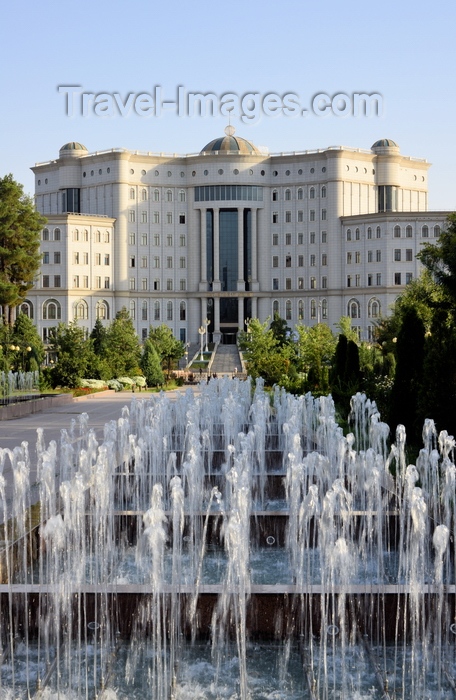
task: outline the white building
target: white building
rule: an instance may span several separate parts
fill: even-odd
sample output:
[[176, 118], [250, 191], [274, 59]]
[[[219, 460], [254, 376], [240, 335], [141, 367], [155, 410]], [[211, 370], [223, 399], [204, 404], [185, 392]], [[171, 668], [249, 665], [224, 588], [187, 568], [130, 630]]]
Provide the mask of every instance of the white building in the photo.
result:
[[38, 282], [21, 308], [34, 318], [44, 341], [55, 322], [77, 320], [90, 331], [99, 317], [108, 323], [123, 306], [128, 309], [141, 339], [147, 336], [150, 325], [168, 324], [178, 339], [196, 342], [203, 319], [208, 318], [213, 339], [231, 343], [248, 318], [257, 317], [263, 321], [277, 311], [291, 327], [300, 322], [310, 325], [322, 320], [333, 328], [342, 315], [350, 315], [362, 338], [369, 339], [375, 319], [388, 313], [391, 305], [408, 282], [419, 274], [418, 252], [422, 243], [439, 235], [448, 213], [427, 211], [427, 174], [429, 162], [401, 155], [397, 144], [387, 139], [377, 141], [370, 150], [340, 147], [272, 155], [237, 136], [229, 126], [227, 135], [209, 142], [199, 154], [171, 155], [115, 149], [91, 153], [78, 142], [64, 144], [57, 159], [35, 165], [37, 209], [49, 219], [41, 237], [43, 261]]

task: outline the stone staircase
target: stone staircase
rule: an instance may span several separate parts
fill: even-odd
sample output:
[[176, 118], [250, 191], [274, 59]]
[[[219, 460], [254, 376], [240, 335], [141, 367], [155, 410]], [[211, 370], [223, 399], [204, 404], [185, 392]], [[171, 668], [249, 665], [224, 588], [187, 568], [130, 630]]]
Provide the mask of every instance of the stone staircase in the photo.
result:
[[241, 362], [238, 349], [236, 345], [223, 345], [219, 344], [215, 356], [211, 369], [211, 373], [219, 376], [228, 374], [232, 376], [241, 376], [242, 368]]

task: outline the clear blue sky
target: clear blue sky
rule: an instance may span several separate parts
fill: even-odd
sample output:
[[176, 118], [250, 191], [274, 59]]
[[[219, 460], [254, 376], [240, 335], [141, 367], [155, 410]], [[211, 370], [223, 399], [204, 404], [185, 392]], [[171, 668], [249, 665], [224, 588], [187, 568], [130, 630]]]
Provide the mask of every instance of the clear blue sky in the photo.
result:
[[69, 140], [81, 141], [91, 151], [117, 147], [158, 152], [192, 153], [200, 150], [205, 143], [223, 133], [227, 117], [178, 117], [171, 109], [158, 116], [138, 116], [132, 108], [129, 116], [81, 116], [78, 109], [72, 118], [65, 115], [65, 97], [56, 90], [59, 85], [79, 84], [85, 92], [130, 94], [152, 93], [156, 85], [162, 86], [163, 98], [173, 100], [179, 84], [188, 92], [242, 95], [247, 92], [299, 95], [302, 107], [308, 107], [314, 94], [380, 93], [383, 97], [382, 117], [261, 116], [255, 123], [245, 124], [233, 117], [236, 133], [277, 152], [343, 145], [368, 149], [376, 139], [386, 137], [396, 140], [403, 154], [427, 159], [430, 163], [430, 209], [456, 209], [455, 67], [456, 47], [454, 36], [456, 9], [455, 2], [389, 1], [374, 4], [355, 0], [316, 2], [283, 0], [279, 2], [178, 2], [82, 0], [75, 4], [46, 0], [42, 3], [18, 2], [4, 6], [0, 24], [0, 50], [2, 54], [0, 129], [0, 175], [10, 172], [33, 193], [33, 176], [29, 169], [34, 163], [57, 158], [59, 147]]

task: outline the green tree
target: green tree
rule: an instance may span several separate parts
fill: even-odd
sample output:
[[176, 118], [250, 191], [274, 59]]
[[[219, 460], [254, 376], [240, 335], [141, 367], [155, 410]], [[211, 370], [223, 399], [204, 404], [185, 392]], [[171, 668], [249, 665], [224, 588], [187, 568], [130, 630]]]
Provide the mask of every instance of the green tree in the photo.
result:
[[43, 343], [32, 320], [25, 314], [20, 313], [16, 319], [12, 331], [12, 343], [20, 349], [16, 353], [15, 369], [23, 371], [34, 371], [38, 370], [43, 362], [45, 356], [45, 352]]
[[288, 326], [285, 320], [275, 311], [273, 319], [270, 324], [270, 329], [272, 332], [274, 337], [277, 341], [279, 346], [282, 347], [290, 342], [291, 330]]
[[175, 338], [170, 328], [165, 323], [157, 327], [150, 327], [148, 338], [154, 347], [158, 354], [162, 367], [166, 369], [168, 378], [173, 367], [185, 354], [185, 344]]
[[453, 308], [456, 308], [456, 213], [449, 214], [448, 221], [446, 230], [441, 233], [437, 242], [425, 244], [420, 252], [417, 256], [438, 284], [445, 292]]
[[95, 379], [108, 380], [114, 376], [109, 357], [108, 342], [108, 334], [107, 330], [103, 325], [101, 320], [97, 319], [94, 327], [91, 332], [90, 336], [93, 352], [87, 370], [88, 376]]
[[46, 221], [34, 208], [33, 200], [23, 193], [23, 186], [16, 182], [11, 174], [0, 179], [0, 303], [3, 315], [3, 323], [12, 325], [14, 308], [24, 300], [28, 292], [33, 286], [36, 274], [40, 266], [41, 258], [39, 251], [40, 241], [39, 234]]
[[151, 341], [147, 339], [144, 344], [140, 365], [148, 385], [152, 387], [162, 385], [164, 382], [164, 377], [159, 356], [156, 349]]
[[140, 373], [138, 372], [141, 353], [139, 341], [132, 321], [126, 309], [124, 308], [116, 314], [116, 317], [108, 329], [106, 335], [106, 349], [107, 357], [113, 377], [136, 375]]
[[75, 321], [69, 324], [59, 323], [57, 327], [50, 329], [50, 351], [55, 359], [55, 364], [50, 371], [51, 382], [54, 388], [58, 386], [74, 388], [80, 384], [80, 380], [85, 377], [93, 351], [91, 340], [86, 338], [85, 330], [78, 326]]
[[327, 324], [319, 323], [310, 327], [302, 325], [296, 325], [297, 341], [297, 360], [298, 370], [306, 375], [306, 380], [303, 388], [315, 394], [315, 395], [328, 393], [329, 389], [329, 368], [332, 363], [336, 346], [336, 338]]
[[278, 383], [286, 383], [291, 362], [292, 348], [288, 345], [281, 347], [272, 329], [268, 328], [269, 318], [263, 324], [255, 318], [250, 321], [247, 332], [241, 331], [239, 335], [239, 345], [243, 351], [249, 375], [254, 379], [262, 377], [267, 385], [271, 386]]

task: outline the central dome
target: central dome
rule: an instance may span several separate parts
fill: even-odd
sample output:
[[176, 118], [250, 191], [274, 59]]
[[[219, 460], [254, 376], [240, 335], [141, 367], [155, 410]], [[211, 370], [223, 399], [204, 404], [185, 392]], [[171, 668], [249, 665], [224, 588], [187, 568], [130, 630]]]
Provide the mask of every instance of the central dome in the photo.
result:
[[201, 151], [201, 153], [229, 153], [245, 155], [255, 154], [259, 153], [258, 149], [249, 141], [243, 138], [234, 136], [234, 128], [229, 126], [225, 130], [225, 136], [217, 138], [208, 143]]

